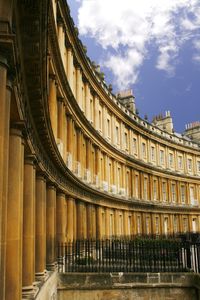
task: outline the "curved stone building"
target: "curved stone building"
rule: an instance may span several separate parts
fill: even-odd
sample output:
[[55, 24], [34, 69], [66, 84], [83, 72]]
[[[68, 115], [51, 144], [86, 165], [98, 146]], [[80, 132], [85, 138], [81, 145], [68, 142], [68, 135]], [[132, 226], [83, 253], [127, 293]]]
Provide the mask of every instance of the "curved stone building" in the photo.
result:
[[98, 67], [87, 57], [85, 48], [78, 37], [78, 31], [75, 27], [65, 0], [24, 0], [20, 1], [0, 0], [0, 172], [0, 299], [18, 300], [31, 295], [38, 299], [54, 299], [53, 291], [51, 296], [42, 296], [40, 288], [42, 281], [54, 288], [52, 276], [48, 272], [56, 269], [56, 243], [79, 239], [93, 239], [123, 235], [150, 234], [167, 234], [179, 232], [199, 231], [200, 209], [200, 145], [188, 137], [195, 124], [187, 128], [186, 137], [173, 133], [171, 118], [168, 111], [165, 118], [159, 116], [152, 124], [140, 118], [135, 112], [134, 98], [130, 91], [120, 93], [116, 96], [112, 94], [111, 88], [106, 86], [103, 76]]

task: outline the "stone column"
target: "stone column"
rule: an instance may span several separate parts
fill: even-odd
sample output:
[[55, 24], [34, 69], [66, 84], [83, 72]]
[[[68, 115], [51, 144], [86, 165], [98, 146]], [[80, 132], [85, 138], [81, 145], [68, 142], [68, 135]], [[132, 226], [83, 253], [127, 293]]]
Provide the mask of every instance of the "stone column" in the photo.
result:
[[86, 203], [83, 202], [82, 205], [82, 218], [83, 234], [83, 238], [86, 239], [87, 237], [87, 216], [86, 207]]
[[79, 240], [83, 239], [83, 233], [82, 218], [82, 207], [81, 202], [78, 201], [76, 205], [77, 221], [77, 239]]
[[64, 105], [62, 97], [58, 98], [58, 130], [57, 132], [59, 141], [57, 139], [57, 143], [59, 142], [59, 143], [58, 147], [62, 157], [64, 156], [64, 142], [65, 138], [64, 133]]
[[99, 128], [99, 100], [97, 96], [98, 95], [95, 95], [94, 100], [95, 101], [94, 108], [94, 126], [97, 131]]
[[65, 38], [64, 25], [61, 20], [61, 22], [58, 22], [58, 39], [60, 50], [62, 60], [65, 71], [66, 69], [66, 55], [65, 50], [66, 52], [65, 45]]
[[69, 197], [67, 200], [67, 232], [66, 237], [67, 235], [67, 241], [71, 241], [72, 242], [74, 238], [73, 234], [74, 224], [73, 226], [74, 220], [74, 202], [75, 202], [73, 198]]
[[34, 162], [34, 156], [30, 156], [25, 158], [24, 171], [24, 189], [23, 212], [23, 266], [22, 280], [23, 290], [23, 294], [29, 293], [33, 292], [33, 283], [35, 280], [35, 180], [36, 178]]
[[116, 209], [115, 208], [114, 215], [114, 228], [115, 226], [114, 231], [114, 235], [117, 236], [119, 235], [119, 211]]
[[82, 108], [82, 73], [80, 67], [78, 66], [76, 70], [76, 96], [77, 104], [78, 102], [80, 108]]
[[84, 239], [88, 236], [85, 235], [87, 234], [86, 230], [87, 226], [86, 211], [85, 204], [82, 202], [78, 202], [77, 205], [77, 238], [80, 239]]
[[128, 236], [129, 232], [128, 231], [128, 217], [129, 219], [128, 211], [124, 211], [123, 218], [124, 216], [124, 227], [123, 225], [124, 229], [123, 235]]
[[77, 213], [76, 204], [77, 206], [76, 200], [74, 200], [73, 213], [73, 239], [76, 240], [77, 238]]
[[9, 160], [8, 183], [8, 191], [7, 214], [7, 235], [6, 258], [6, 288], [5, 299], [10, 300], [21, 300], [22, 286], [22, 234], [23, 226], [22, 228], [23, 212], [23, 177], [24, 155], [24, 148], [21, 129], [13, 128], [10, 131]]
[[87, 238], [90, 239], [92, 238], [92, 208], [91, 204], [87, 204], [86, 206], [86, 210], [87, 224]]
[[81, 163], [82, 149], [82, 138], [81, 131], [80, 127], [77, 127], [76, 131], [77, 135], [77, 161]]
[[55, 266], [56, 258], [56, 190], [55, 186], [51, 184], [47, 186], [47, 195], [46, 216], [46, 265], [48, 270], [54, 270]]
[[46, 268], [46, 181], [43, 175], [38, 174], [36, 178], [36, 217], [35, 238], [35, 265], [36, 279], [38, 280], [42, 278], [44, 276]]
[[97, 206], [97, 226], [96, 224], [97, 230], [97, 239], [102, 239], [102, 210], [101, 206]]
[[67, 75], [68, 81], [72, 91], [73, 93], [73, 81], [74, 83], [73, 76], [73, 71], [74, 67], [73, 62], [73, 55], [72, 50], [73, 49], [69, 48], [67, 50]]
[[67, 151], [72, 154], [73, 150], [73, 123], [72, 116], [68, 114], [67, 117], [67, 132], [68, 138]]
[[90, 91], [90, 87], [88, 82], [86, 82], [85, 85], [85, 94], [86, 98], [85, 96], [86, 101], [85, 106], [86, 108], [85, 115], [88, 120], [90, 120], [90, 94], [91, 96]]
[[109, 208], [106, 208], [105, 211], [105, 232], [106, 238], [109, 238], [110, 236], [110, 212]]
[[100, 164], [100, 150], [96, 145], [95, 148], [95, 174], [98, 175], [99, 174]]
[[[0, 129], [0, 179], [1, 177], [0, 184], [0, 288], [0, 299], [4, 299], [5, 295], [5, 274], [6, 252], [6, 224], [7, 208], [8, 186], [8, 172], [9, 150], [9, 134], [10, 112], [11, 90], [11, 86], [10, 82], [6, 82], [7, 78], [7, 63], [6, 59], [5, 59], [0, 56], [0, 108], [1, 106]], [[7, 91], [6, 88], [6, 83], [7, 85]]]
[[66, 163], [66, 159], [67, 145], [67, 138], [68, 140], [67, 133], [67, 124], [66, 111], [66, 107], [64, 103], [63, 108], [63, 139], [64, 137], [63, 144], [63, 159]]
[[86, 170], [87, 168], [90, 172], [91, 174], [91, 162], [92, 164], [91, 159], [91, 143], [89, 139], [87, 137], [86, 140]]
[[103, 106], [102, 111], [103, 109], [102, 113], [103, 119], [102, 129], [103, 137], [106, 137], [106, 133], [107, 129], [106, 131], [107, 127], [106, 128], [107, 124], [107, 110], [105, 105], [103, 103]]
[[57, 111], [58, 110], [57, 105], [57, 100], [56, 83], [56, 79], [55, 75], [51, 75], [49, 79], [49, 105], [50, 119], [53, 132], [56, 143], [57, 141], [57, 124], [58, 120]]
[[96, 206], [93, 205], [92, 208], [92, 239], [96, 239]]
[[67, 220], [66, 211], [66, 203], [65, 194], [61, 192], [60, 191], [57, 195], [56, 200], [56, 232], [57, 242], [60, 244], [65, 243], [66, 229]]

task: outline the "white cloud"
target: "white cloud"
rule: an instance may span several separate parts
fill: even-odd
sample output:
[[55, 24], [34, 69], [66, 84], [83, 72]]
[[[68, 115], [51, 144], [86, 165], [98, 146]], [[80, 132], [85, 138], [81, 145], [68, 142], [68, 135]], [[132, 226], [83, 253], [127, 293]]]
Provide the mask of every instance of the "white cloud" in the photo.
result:
[[[156, 46], [158, 53], [157, 61], [155, 65], [158, 69], [166, 71], [170, 76], [174, 73], [178, 55], [180, 48], [184, 42], [193, 37], [195, 32], [200, 28], [200, 0], [136, 0], [80, 0], [81, 4], [79, 10], [79, 30], [81, 35], [88, 35], [96, 39], [97, 43], [101, 45], [104, 49], [113, 49], [113, 51], [109, 51], [103, 65], [110, 69], [113, 73], [115, 77], [116, 83], [119, 88], [125, 88], [137, 81], [140, 69], [145, 59], [149, 55], [148, 46], [153, 43]], [[194, 44], [197, 50], [197, 44]]]

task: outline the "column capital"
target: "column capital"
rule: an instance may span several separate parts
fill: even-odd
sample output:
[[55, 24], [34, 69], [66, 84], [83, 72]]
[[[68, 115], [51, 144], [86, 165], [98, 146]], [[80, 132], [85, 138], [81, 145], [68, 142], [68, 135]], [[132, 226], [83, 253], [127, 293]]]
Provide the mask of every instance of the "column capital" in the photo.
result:
[[47, 182], [47, 189], [49, 189], [56, 190], [57, 186], [56, 184], [51, 182]]
[[66, 199], [69, 201], [74, 201], [75, 203], [75, 199], [73, 197], [66, 195]]
[[0, 54], [0, 66], [4, 66], [3, 67], [8, 69], [9, 67], [8, 62], [6, 57], [7, 56], [1, 53]]
[[79, 133], [81, 130], [80, 124], [79, 126], [76, 122], [75, 124], [75, 128]]
[[57, 98], [58, 102], [60, 103], [64, 103], [64, 97], [60, 96], [58, 97]]
[[42, 171], [38, 171], [36, 174], [36, 179], [40, 179], [44, 181], [45, 183], [47, 179], [47, 178], [45, 173]]
[[49, 79], [53, 81], [56, 81], [56, 74], [49, 74]]
[[57, 196], [65, 196], [66, 198], [66, 195], [64, 191], [58, 188], [57, 191]]
[[30, 155], [25, 155], [25, 159], [24, 157], [25, 164], [29, 164], [35, 166], [36, 160], [36, 156], [33, 154], [28, 154]]

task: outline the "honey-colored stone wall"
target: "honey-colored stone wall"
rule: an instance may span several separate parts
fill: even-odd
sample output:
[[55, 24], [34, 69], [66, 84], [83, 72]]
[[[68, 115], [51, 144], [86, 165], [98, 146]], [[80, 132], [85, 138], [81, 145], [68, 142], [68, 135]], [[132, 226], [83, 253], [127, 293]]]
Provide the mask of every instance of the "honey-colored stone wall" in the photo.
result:
[[58, 281], [58, 300], [63, 300], [67, 299], [74, 300], [119, 300], [165, 300], [198, 300], [200, 299], [199, 295], [200, 281], [199, 275], [190, 273], [131, 273], [127, 274], [121, 273], [91, 274], [75, 274], [69, 273], [71, 274], [59, 274]]

